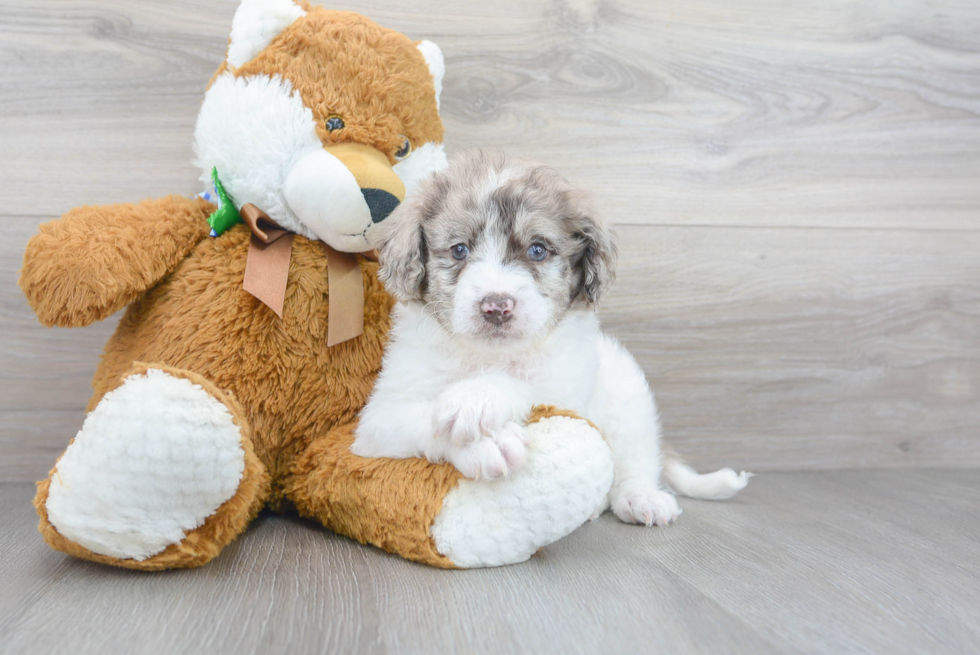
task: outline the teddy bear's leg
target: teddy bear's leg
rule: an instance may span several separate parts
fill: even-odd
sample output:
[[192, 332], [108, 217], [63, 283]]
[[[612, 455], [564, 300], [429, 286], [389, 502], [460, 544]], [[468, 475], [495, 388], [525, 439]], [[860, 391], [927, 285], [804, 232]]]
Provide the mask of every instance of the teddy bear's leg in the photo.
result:
[[198, 566], [212, 559], [243, 530], [261, 508], [269, 493], [269, 476], [252, 449], [249, 425], [236, 399], [196, 374], [164, 366], [136, 364], [87, 416], [82, 428], [45, 480], [40, 482], [34, 503], [40, 517], [40, 530], [51, 547], [85, 559], [130, 568], [150, 570]]
[[525, 561], [538, 550], [568, 534], [603, 509], [614, 476], [610, 451], [597, 431], [586, 421], [550, 408], [537, 408], [528, 423], [528, 459], [523, 467], [504, 478], [491, 481], [468, 481], [449, 464], [433, 464], [421, 459], [361, 458], [349, 452], [355, 425], [342, 426], [311, 445], [298, 460], [287, 493], [301, 514], [318, 520], [332, 530], [412, 560], [444, 568], [468, 568], [503, 565]]

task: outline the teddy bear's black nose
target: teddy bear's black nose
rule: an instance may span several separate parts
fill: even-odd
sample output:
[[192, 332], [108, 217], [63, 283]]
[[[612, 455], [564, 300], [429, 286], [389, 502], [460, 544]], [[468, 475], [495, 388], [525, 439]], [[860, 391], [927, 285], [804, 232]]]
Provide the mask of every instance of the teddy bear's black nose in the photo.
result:
[[370, 211], [373, 223], [378, 223], [384, 220], [395, 208], [400, 202], [398, 198], [392, 194], [381, 189], [371, 188], [364, 188], [362, 193]]

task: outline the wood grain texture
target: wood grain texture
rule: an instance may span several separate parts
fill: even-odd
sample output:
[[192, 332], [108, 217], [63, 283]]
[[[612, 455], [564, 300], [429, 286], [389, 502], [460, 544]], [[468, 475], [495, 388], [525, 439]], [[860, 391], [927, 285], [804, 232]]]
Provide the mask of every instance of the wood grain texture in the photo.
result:
[[733, 465], [749, 469], [980, 466], [980, 233], [953, 233], [944, 231], [624, 227], [621, 279], [601, 313], [606, 328], [620, 338], [641, 362], [657, 395], [667, 439], [685, 456], [705, 467]]
[[[980, 160], [980, 10], [965, 1], [865, 3], [848, 0], [825, 2], [681, 3], [505, 0], [497, 3], [434, 1], [420, 3], [410, 11], [394, 0], [331, 3], [332, 8], [357, 10], [392, 28], [441, 43], [447, 57], [444, 108], [449, 146], [494, 146], [522, 152], [563, 167], [573, 180], [592, 186], [616, 220], [646, 224], [896, 226], [976, 229]], [[189, 137], [205, 83], [222, 58], [235, 2], [85, 2], [4, 0], [0, 127], [8, 156], [0, 164], [0, 177], [8, 182], [5, 212], [35, 215], [60, 214], [72, 205], [196, 191]], [[43, 192], [38, 181], [58, 180], [59, 193]]]
[[724, 503], [682, 501], [684, 513], [677, 524], [665, 529], [626, 526], [607, 514], [519, 566], [475, 571], [441, 571], [413, 564], [333, 535], [307, 523], [271, 516], [262, 518], [218, 559], [202, 569], [151, 574], [111, 569], [50, 552], [35, 532], [29, 485], [0, 485], [0, 551], [0, 640], [6, 653], [237, 653], [642, 653], [972, 653], [980, 636], [980, 479], [973, 471], [904, 472], [854, 471], [763, 475], [756, 478], [736, 501]]
[[[624, 248], [618, 286], [602, 311], [604, 321], [638, 356], [659, 396], [668, 439], [698, 466], [729, 464], [757, 470], [854, 467], [973, 467], [980, 464], [980, 183], [980, 6], [966, 1], [836, 2], [668, 3], [575, 0], [482, 2], [433, 0], [406, 7], [393, 0], [330, 3], [366, 14], [387, 26], [440, 43], [448, 61], [443, 104], [448, 147], [493, 146], [545, 160], [594, 191], [599, 209], [619, 226]], [[236, 1], [0, 0], [0, 221], [6, 234], [0, 253], [0, 480], [33, 480], [46, 472], [79, 425], [97, 359], [116, 319], [80, 331], [48, 330], [38, 325], [15, 285], [23, 247], [37, 226], [74, 206], [198, 191], [190, 138], [205, 84], [222, 57]]]

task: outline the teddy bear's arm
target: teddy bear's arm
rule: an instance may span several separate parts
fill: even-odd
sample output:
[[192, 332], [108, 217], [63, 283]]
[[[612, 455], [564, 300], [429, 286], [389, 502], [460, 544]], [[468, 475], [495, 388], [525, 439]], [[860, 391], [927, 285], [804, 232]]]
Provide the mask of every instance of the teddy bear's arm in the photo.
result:
[[174, 269], [210, 230], [206, 219], [215, 206], [201, 198], [187, 198], [173, 195], [137, 203], [74, 208], [61, 218], [42, 225], [27, 246], [19, 283], [30, 304], [43, 324], [50, 326], [71, 327], [84, 326], [105, 318], [130, 303]]

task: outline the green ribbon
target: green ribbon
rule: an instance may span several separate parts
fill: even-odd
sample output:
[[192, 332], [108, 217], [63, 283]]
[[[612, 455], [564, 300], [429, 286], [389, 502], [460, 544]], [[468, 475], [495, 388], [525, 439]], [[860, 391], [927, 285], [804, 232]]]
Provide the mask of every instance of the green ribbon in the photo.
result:
[[242, 221], [240, 214], [232, 200], [225, 190], [218, 176], [216, 167], [212, 169], [211, 177], [214, 189], [217, 195], [218, 205], [218, 209], [210, 215], [207, 220], [211, 228], [210, 236], [214, 237], [218, 236], [236, 224]]

